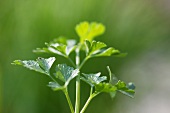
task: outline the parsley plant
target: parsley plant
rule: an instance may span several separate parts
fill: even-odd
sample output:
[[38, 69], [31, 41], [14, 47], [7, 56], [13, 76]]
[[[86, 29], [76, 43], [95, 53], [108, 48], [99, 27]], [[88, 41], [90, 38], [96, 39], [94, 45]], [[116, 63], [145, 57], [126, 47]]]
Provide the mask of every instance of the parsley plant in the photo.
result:
[[[46, 47], [42, 48], [38, 48], [33, 51], [33, 52], [38, 53], [50, 53], [59, 55], [64, 57], [70, 61], [72, 65], [72, 67], [65, 64], [60, 64], [56, 65], [54, 74], [53, 75], [49, 72], [52, 66], [56, 59], [55, 57], [45, 58], [39, 57], [35, 60], [16, 60], [11, 64], [20, 65], [31, 70], [33, 70], [39, 72], [48, 76], [52, 79], [51, 80], [48, 85], [50, 87], [55, 91], [62, 91], [65, 95], [69, 105], [71, 112], [72, 113], [84, 113], [91, 100], [95, 97], [101, 93], [105, 92], [110, 94], [112, 98], [116, 95], [117, 91], [133, 98], [135, 93], [134, 88], [135, 90], [135, 88], [134, 84], [130, 82], [131, 83], [126, 84], [126, 83], [122, 81], [117, 79], [112, 73], [108, 65], [107, 67], [109, 78], [109, 80], [107, 80], [107, 76], [101, 76], [101, 72], [87, 74], [81, 72], [81, 69], [87, 60], [94, 57], [98, 57], [109, 56], [113, 55], [116, 56], [120, 56], [125, 55], [118, 50], [112, 47], [108, 47], [105, 43], [93, 40], [95, 37], [100, 35], [104, 33], [105, 29], [104, 25], [103, 24], [94, 22], [90, 23], [86, 22], [81, 22], [83, 23], [78, 24], [75, 29], [80, 39], [78, 43], [73, 39], [67, 39], [63, 37], [60, 37], [49, 43], [45, 43]], [[86, 102], [82, 108], [80, 106], [80, 92], [81, 84], [80, 86], [81, 81], [83, 81], [91, 86], [90, 95]], [[73, 105], [70, 99], [68, 89], [69, 82], [76, 77], [76, 93], [75, 108], [73, 108]], [[86, 55], [84, 59], [80, 60], [80, 51], [84, 51]], [[75, 52], [75, 63], [74, 60], [70, 58], [70, 54], [72, 53]], [[63, 84], [60, 83], [63, 82]], [[57, 82], [60, 81], [62, 82]]]

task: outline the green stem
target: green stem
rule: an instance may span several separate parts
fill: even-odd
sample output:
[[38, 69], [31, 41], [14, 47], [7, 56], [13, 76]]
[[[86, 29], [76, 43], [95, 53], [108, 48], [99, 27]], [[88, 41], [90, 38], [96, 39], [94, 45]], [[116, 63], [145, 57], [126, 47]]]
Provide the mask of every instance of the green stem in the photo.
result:
[[84, 112], [92, 99], [91, 95], [86, 102], [80, 113], [84, 113]]
[[71, 112], [72, 113], [74, 113], [74, 109], [72, 104], [71, 101], [71, 100], [68, 93], [67, 89], [67, 87], [65, 91], [64, 89], [64, 93], [68, 102]]
[[[75, 113], [79, 113], [80, 107], [80, 73], [76, 78], [76, 95], [75, 108]], [[79, 68], [80, 60], [80, 53], [79, 55], [80, 50], [80, 46], [75, 50], [76, 54], [76, 68], [79, 69], [81, 68]]]
[[75, 113], [79, 113], [80, 107], [80, 75], [78, 75], [76, 79], [76, 98], [75, 109]]
[[67, 57], [70, 62], [73, 66], [75, 69], [76, 67], [76, 65], [75, 64], [70, 57]]
[[90, 95], [94, 94], [93, 93], [93, 87], [91, 87], [90, 91]]
[[110, 69], [108, 65], [107, 68], [107, 69], [109, 73], [110, 78], [109, 82], [111, 82], [112, 76], [111, 70]]
[[48, 75], [54, 82], [58, 82], [49, 74]]
[[99, 94], [100, 93], [95, 94], [97, 93], [92, 93], [94, 94], [91, 94], [85, 104], [80, 113], [84, 113], [84, 112], [89, 104], [93, 98]]
[[[80, 73], [76, 78], [76, 94], [75, 109], [75, 113], [79, 113], [80, 109]], [[81, 45], [79, 45], [75, 51], [76, 53], [76, 68], [80, 70], [84, 64], [89, 58], [88, 56], [83, 60], [81, 64], [80, 63], [80, 51]], [[93, 91], [93, 90], [92, 88], [91, 91], [91, 95]]]
[[82, 62], [79, 67], [80, 70], [84, 64], [89, 58], [88, 55]]

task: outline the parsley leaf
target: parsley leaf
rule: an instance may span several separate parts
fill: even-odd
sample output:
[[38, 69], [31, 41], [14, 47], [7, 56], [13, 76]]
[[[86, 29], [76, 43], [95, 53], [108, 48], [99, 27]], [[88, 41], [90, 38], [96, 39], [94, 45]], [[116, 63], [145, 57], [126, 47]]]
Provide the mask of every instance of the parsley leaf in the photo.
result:
[[86, 52], [86, 56], [90, 57], [94, 57], [107, 56], [116, 55], [120, 55], [121, 54], [119, 50], [115, 49], [112, 47], [107, 48], [107, 45], [105, 43], [101, 42], [97, 41], [99, 42], [95, 41], [92, 41], [92, 43], [87, 40], [86, 40], [84, 44], [85, 44]]
[[47, 59], [39, 57], [36, 61], [32, 60], [27, 60], [29, 61], [25, 60], [23, 61], [19, 60], [15, 60], [12, 64], [16, 65], [20, 65], [25, 67], [31, 70], [32, 70], [48, 75], [50, 75], [50, 71], [49, 73], [51, 67], [55, 60], [55, 57], [51, 57]]
[[45, 43], [47, 47], [43, 48], [38, 48], [35, 50], [33, 50], [33, 52], [38, 53], [50, 53], [57, 54], [61, 56], [63, 56], [67, 58], [70, 54], [72, 52], [75, 50], [76, 46], [75, 43], [76, 45], [76, 41], [71, 39], [68, 39], [61, 37], [57, 39], [53, 39], [55, 40], [49, 43]]
[[79, 71], [78, 69], [74, 69], [73, 67], [68, 66], [65, 64], [58, 64], [56, 67], [56, 72], [54, 74], [56, 78], [64, 82], [65, 82], [65, 86], [67, 86], [72, 79], [78, 75]]
[[107, 79], [107, 77], [105, 76], [100, 77], [101, 73], [99, 72], [100, 73], [92, 74], [84, 74], [84, 73], [82, 74], [86, 77], [81, 77], [81, 79], [93, 87], [94, 86], [98, 84]]
[[105, 31], [105, 26], [103, 24], [94, 22], [90, 23], [89, 23], [85, 21], [86, 22], [81, 22], [81, 23], [77, 25], [75, 29], [77, 33], [80, 38], [80, 43], [82, 44], [85, 40], [89, 40], [91, 42], [95, 37], [100, 35], [104, 33]]

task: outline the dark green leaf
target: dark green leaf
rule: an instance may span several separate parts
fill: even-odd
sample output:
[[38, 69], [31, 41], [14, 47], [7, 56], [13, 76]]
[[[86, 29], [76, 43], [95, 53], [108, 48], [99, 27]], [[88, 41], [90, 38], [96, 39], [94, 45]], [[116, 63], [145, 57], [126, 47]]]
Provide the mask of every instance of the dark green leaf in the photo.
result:
[[118, 91], [128, 96], [133, 98], [135, 93], [134, 89], [127, 88], [129, 87], [125, 84], [127, 83], [123, 83], [125, 82], [119, 80], [117, 84], [114, 86], [116, 86]]
[[111, 93], [109, 94], [113, 97], [116, 93], [117, 88], [113, 85], [112, 85], [109, 83], [102, 83], [103, 81], [107, 79], [107, 77], [105, 76], [100, 77], [100, 74], [102, 73], [98, 73], [94, 74], [82, 74], [86, 77], [81, 77], [81, 79], [87, 83], [92, 87], [95, 87], [95, 92], [100, 93], [100, 92], [104, 92]]
[[36, 61], [32, 60], [27, 60], [29, 61], [24, 60], [24, 61], [19, 60], [15, 60], [12, 64], [19, 65], [23, 66], [31, 70], [32, 70], [42, 73], [49, 75], [49, 71], [51, 67], [55, 60], [55, 57], [51, 57], [47, 59], [42, 58], [38, 58]]
[[105, 29], [104, 25], [100, 23], [96, 23], [96, 22], [89, 23], [85, 21], [86, 22], [83, 22], [77, 25], [76, 28], [75, 27], [77, 33], [80, 38], [80, 43], [82, 43], [86, 40], [89, 40], [91, 42], [95, 37], [100, 35], [104, 33]]
[[42, 68], [40, 68], [39, 63], [38, 65], [37, 61], [30, 60], [26, 61], [16, 60], [11, 64], [19, 65], [23, 66], [31, 70], [32, 70], [42, 73], [46, 74]]
[[37, 60], [38, 63], [43, 70], [47, 73], [49, 73], [49, 71], [51, 67], [55, 60], [55, 57], [51, 57], [47, 59], [46, 59], [39, 57]]
[[65, 86], [67, 86], [72, 79], [78, 75], [79, 71], [78, 69], [73, 70], [75, 69], [71, 67], [70, 67], [65, 64], [58, 64], [56, 68], [56, 73], [54, 74], [56, 78], [60, 79], [61, 81], [65, 82]]
[[99, 72], [100, 73], [92, 74], [84, 74], [84, 73], [82, 74], [86, 77], [81, 77], [82, 80], [86, 82], [93, 87], [94, 86], [98, 84], [107, 79], [107, 77], [105, 76], [100, 77], [101, 73]]
[[78, 75], [79, 71], [78, 69], [73, 70], [75, 69], [71, 67], [70, 67], [65, 64], [58, 64], [56, 67], [56, 73], [54, 73], [55, 77], [60, 80], [64, 82], [64, 85], [60, 85], [60, 84], [56, 82], [58, 81], [53, 82], [49, 82], [48, 86], [52, 88], [54, 91], [63, 90], [66, 88], [71, 80]]
[[135, 85], [134, 84], [130, 82], [130, 84], [129, 82], [127, 86], [126, 83], [117, 79], [117, 77], [113, 74], [112, 73], [108, 65], [107, 67], [109, 74], [110, 78], [109, 83], [116, 86], [118, 91], [124, 94], [133, 98], [135, 93], [134, 88], [135, 90]]

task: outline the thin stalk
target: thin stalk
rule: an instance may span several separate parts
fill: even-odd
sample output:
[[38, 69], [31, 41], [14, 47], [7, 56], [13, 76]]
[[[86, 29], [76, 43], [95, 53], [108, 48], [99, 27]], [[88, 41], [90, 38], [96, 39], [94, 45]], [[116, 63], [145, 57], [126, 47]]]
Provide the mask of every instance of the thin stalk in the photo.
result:
[[95, 93], [93, 94], [91, 94], [85, 104], [80, 113], [84, 113], [84, 112], [89, 104], [93, 98], [99, 94], [98, 92], [97, 94]]
[[80, 113], [84, 113], [84, 112], [92, 99], [91, 95], [86, 102]]
[[76, 98], [75, 109], [75, 113], [79, 113], [80, 109], [80, 75], [78, 75], [76, 79]]
[[89, 58], [88, 55], [82, 62], [79, 67], [80, 70], [84, 64]]
[[75, 69], [76, 67], [76, 65], [75, 64], [69, 56], [68, 59], [73, 66]]
[[[80, 73], [76, 78], [76, 95], [75, 108], [75, 113], [79, 113], [80, 109]], [[80, 46], [75, 50], [76, 54], [76, 68], [79, 69], [80, 59], [80, 53], [79, 55], [80, 51]]]
[[[80, 111], [80, 73], [76, 78], [76, 94], [75, 109], [75, 113], [79, 113]], [[89, 58], [88, 56], [83, 60], [81, 64], [80, 63], [80, 50], [81, 46], [80, 44], [76, 50], [75, 49], [76, 55], [76, 68], [80, 70], [84, 64]], [[93, 89], [92, 87], [90, 95], [92, 95]]]
[[93, 87], [91, 87], [90, 91], [90, 95], [94, 94], [93, 93]]
[[74, 113], [74, 109], [72, 104], [71, 101], [71, 100], [68, 93], [67, 89], [63, 91], [65, 92], [64, 93], [68, 102], [71, 112], [72, 113]]
[[110, 78], [109, 82], [111, 82], [112, 76], [111, 70], [110, 69], [108, 65], [107, 68], [107, 69], [109, 73]]
[[58, 82], [49, 74], [48, 75], [54, 82]]
[[78, 69], [80, 62], [80, 47], [81, 46], [77, 47], [75, 51], [76, 53], [76, 65]]

